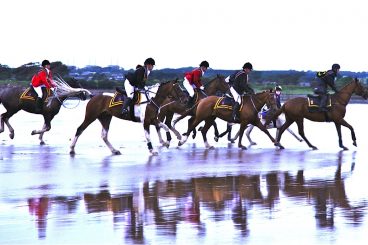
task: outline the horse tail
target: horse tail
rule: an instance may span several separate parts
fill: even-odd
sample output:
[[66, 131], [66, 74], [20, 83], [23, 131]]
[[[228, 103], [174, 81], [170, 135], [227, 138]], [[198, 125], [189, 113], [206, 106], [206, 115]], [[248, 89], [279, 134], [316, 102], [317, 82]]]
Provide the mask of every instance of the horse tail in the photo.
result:
[[284, 109], [285, 105], [281, 105], [283, 106], [274, 112], [276, 113], [269, 113], [271, 114], [266, 116], [266, 120], [264, 124], [265, 125], [267, 125], [272, 121], [278, 118], [284, 111]]

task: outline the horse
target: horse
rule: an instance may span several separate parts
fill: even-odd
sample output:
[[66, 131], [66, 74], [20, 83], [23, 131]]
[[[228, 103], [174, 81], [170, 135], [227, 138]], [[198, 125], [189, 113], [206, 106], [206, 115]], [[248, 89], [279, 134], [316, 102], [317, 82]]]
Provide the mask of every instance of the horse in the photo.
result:
[[[238, 131], [233, 138], [232, 136], [231, 138], [232, 124], [233, 123], [228, 123], [227, 128], [227, 130], [215, 137], [215, 141], [218, 141], [218, 139], [226, 135], [228, 135], [228, 141], [232, 143], [236, 142], [235, 141], [239, 136], [239, 129]], [[285, 121], [285, 117], [282, 113], [275, 121], [275, 125], [273, 122], [267, 125], [265, 125], [267, 129], [277, 128], [276, 129], [276, 138], [279, 132], [279, 129]], [[250, 143], [250, 145], [256, 145], [257, 143], [252, 140], [250, 136], [251, 133], [254, 128], [254, 125], [250, 124], [249, 124], [245, 132], [246, 135]], [[289, 128], [285, 129], [292, 135], [300, 142], [304, 141], [303, 140], [303, 139], [298, 136], [294, 131]], [[262, 124], [265, 124], [266, 120], [263, 116], [260, 116], [260, 120]]]
[[[165, 106], [164, 101], [168, 96], [170, 100], [182, 98], [183, 92], [180, 88], [177, 80], [176, 80], [150, 86], [147, 90], [139, 91], [138, 96], [140, 99], [139, 103], [129, 108], [130, 113], [122, 115], [121, 110], [125, 95], [119, 100], [115, 101], [115, 96], [121, 96], [119, 92], [116, 92], [114, 96], [102, 94], [94, 96], [87, 104], [85, 114], [85, 118], [81, 125], [77, 129], [74, 139], [70, 147], [70, 155], [75, 155], [75, 146], [79, 137], [88, 126], [97, 119], [99, 120], [102, 126], [102, 139], [110, 150], [115, 155], [121, 155], [120, 151], [115, 149], [108, 140], [108, 133], [111, 120], [113, 116], [125, 120], [143, 123], [144, 130], [148, 148], [152, 155], [157, 155], [157, 152], [153, 148], [150, 138], [149, 125], [155, 125], [156, 129], [163, 127], [167, 133], [169, 130], [165, 125], [156, 118], [161, 108]], [[163, 145], [168, 147], [168, 143], [164, 141]], [[157, 130], [161, 141], [161, 136], [159, 130]], [[150, 93], [155, 96], [151, 98]]]
[[[166, 126], [175, 134], [178, 140], [181, 140], [182, 136], [172, 125], [172, 120], [175, 113], [178, 114], [187, 116], [188, 115], [194, 115], [195, 105], [202, 99], [208, 96], [215, 95], [219, 93], [224, 94], [229, 91], [230, 85], [225, 81], [225, 77], [221, 76], [222, 75], [218, 75], [212, 79], [204, 85], [204, 91], [198, 90], [200, 89], [195, 89], [195, 102], [193, 107], [188, 109], [186, 105], [181, 101], [177, 101], [173, 103], [169, 103], [170, 98], [166, 99], [167, 106], [161, 108], [160, 112], [158, 117], [161, 122], [165, 122]], [[217, 135], [219, 134], [217, 128], [216, 123], [214, 123], [215, 133]], [[193, 137], [195, 139], [196, 131], [194, 128], [193, 133]], [[192, 122], [188, 121], [188, 125]], [[188, 98], [188, 94], [186, 100], [187, 102]]]
[[[207, 97], [211, 95], [224, 94], [229, 91], [230, 85], [225, 81], [225, 77], [221, 76], [222, 75], [217, 75], [216, 77], [204, 85], [204, 91], [195, 88], [194, 104], [191, 108], [187, 108], [185, 104], [179, 103], [175, 103], [171, 105], [159, 115], [160, 122], [166, 118], [165, 123], [176, 136], [181, 141], [182, 136], [171, 124], [174, 114], [176, 113], [182, 115], [176, 120], [180, 120], [185, 117], [190, 115], [193, 116], [195, 112], [196, 106], [200, 100]], [[215, 121], [213, 125], [215, 131], [215, 135], [219, 134]], [[193, 138], [197, 137], [196, 136], [196, 131], [197, 130], [193, 129]], [[191, 117], [188, 121], [188, 127], [193, 120]]]
[[27, 88], [18, 86], [5, 88], [0, 91], [0, 104], [1, 102], [7, 111], [0, 116], [0, 133], [4, 132], [4, 123], [8, 128], [10, 133], [9, 136], [12, 140], [14, 137], [14, 130], [9, 121], [10, 118], [19, 111], [23, 110], [30, 113], [43, 115], [44, 119], [44, 124], [41, 130], [32, 130], [31, 135], [39, 134], [40, 145], [44, 145], [43, 134], [51, 129], [51, 121], [58, 113], [65, 100], [69, 98], [77, 98], [82, 100], [86, 100], [92, 96], [91, 92], [82, 88], [73, 88], [60, 78], [55, 77], [54, 82], [57, 86], [53, 92], [49, 89], [47, 90], [48, 96], [41, 109], [37, 103], [36, 104], [37, 95], [32, 86]]
[[[197, 126], [200, 122], [205, 121], [205, 124], [201, 131], [206, 148], [213, 148], [207, 141], [206, 135], [209, 128], [217, 117], [228, 122], [232, 121], [232, 107], [227, 103], [221, 103], [225, 101], [225, 97], [209, 96], [199, 102], [192, 124], [188, 128], [187, 132], [181, 141], [179, 141], [179, 146], [184, 144], [193, 128]], [[253, 95], [243, 95], [240, 111], [240, 135], [238, 145], [239, 148], [244, 149], [248, 149], [240, 143], [242, 142], [243, 133], [249, 123], [254, 125], [261, 129], [270, 139], [276, 146], [282, 147], [269, 133], [264, 125], [259, 121], [258, 113], [262, 107], [266, 104], [273, 109], [277, 106], [274, 99], [274, 94], [269, 91], [264, 91]]]
[[266, 120], [266, 124], [268, 123], [282, 113], [285, 114], [286, 121], [281, 127], [278, 135], [277, 136], [277, 141], [279, 142], [284, 131], [294, 122], [296, 122], [298, 129], [298, 134], [302, 137], [309, 147], [316, 151], [317, 147], [311, 144], [304, 134], [304, 127], [303, 122], [304, 118], [317, 122], [322, 122], [331, 121], [335, 124], [339, 140], [338, 139], [339, 147], [345, 150], [349, 149], [343, 145], [341, 133], [341, 126], [344, 126], [350, 129], [354, 147], [357, 146], [355, 133], [353, 127], [348, 123], [344, 119], [347, 104], [348, 104], [353, 93], [367, 99], [368, 95], [367, 90], [362, 85], [356, 77], [351, 82], [347, 84], [339, 91], [331, 96], [331, 107], [329, 112], [310, 112], [309, 105], [309, 98], [297, 97], [286, 101], [282, 107], [274, 113], [271, 117]]

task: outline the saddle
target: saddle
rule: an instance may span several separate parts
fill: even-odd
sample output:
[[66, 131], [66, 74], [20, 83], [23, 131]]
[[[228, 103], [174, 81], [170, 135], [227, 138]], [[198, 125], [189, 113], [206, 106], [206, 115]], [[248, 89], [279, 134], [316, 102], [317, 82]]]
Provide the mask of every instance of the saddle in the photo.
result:
[[[109, 106], [110, 108], [115, 106], [122, 105], [124, 101], [124, 100], [127, 96], [125, 91], [119, 88], [116, 88], [116, 93], [115, 91], [114, 95], [110, 101]], [[141, 103], [141, 94], [139, 91], [135, 91], [134, 94], [132, 102], [134, 108], [134, 105], [137, 105]]]
[[[307, 96], [308, 102], [308, 111], [311, 112], [320, 112], [320, 104], [321, 96], [319, 95], [308, 94]], [[328, 96], [327, 99], [327, 104], [326, 106], [329, 112], [331, 109], [332, 104], [331, 102], [331, 98], [329, 94], [325, 95]]]
[[[29, 86], [31, 87], [26, 88], [20, 96], [19, 100], [27, 100], [36, 101], [36, 100], [38, 96], [33, 87], [34, 86]], [[47, 96], [45, 101], [46, 103], [51, 95], [51, 91], [48, 87], [46, 90], [47, 92]]]
[[[234, 98], [227, 95], [219, 98], [218, 98], [215, 104], [214, 109], [224, 109], [233, 110], [233, 106], [235, 103], [235, 102]], [[241, 101], [241, 107], [240, 105], [239, 112], [243, 106], [243, 104]], [[242, 99], [243, 101], [243, 98]]]

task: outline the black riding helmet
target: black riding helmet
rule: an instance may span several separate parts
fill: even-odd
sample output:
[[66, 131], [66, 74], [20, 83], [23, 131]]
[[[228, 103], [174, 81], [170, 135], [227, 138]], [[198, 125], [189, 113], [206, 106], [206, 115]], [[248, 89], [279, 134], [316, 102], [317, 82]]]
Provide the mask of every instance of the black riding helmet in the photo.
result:
[[152, 58], [147, 58], [144, 63], [144, 65], [155, 65], [155, 60]]
[[282, 87], [280, 85], [276, 85], [275, 88], [276, 91], [282, 91]]
[[48, 60], [44, 60], [43, 59], [42, 64], [43, 67], [47, 65], [50, 65], [50, 62]]
[[340, 65], [338, 64], [333, 64], [332, 67], [332, 69], [335, 73], [339, 68], [340, 70]]
[[248, 69], [253, 70], [253, 67], [251, 63], [247, 62], [243, 65], [243, 69]]
[[209, 63], [206, 61], [202, 61], [199, 66], [201, 67], [202, 66], [208, 68], [209, 67]]

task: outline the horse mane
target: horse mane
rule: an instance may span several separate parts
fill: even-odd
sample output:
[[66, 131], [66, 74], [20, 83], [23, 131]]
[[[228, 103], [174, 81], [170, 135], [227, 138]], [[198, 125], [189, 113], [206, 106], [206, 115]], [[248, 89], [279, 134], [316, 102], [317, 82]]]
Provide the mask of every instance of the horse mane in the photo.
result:
[[90, 95], [91, 95], [91, 92], [85, 89], [81, 88], [73, 88], [59, 76], [54, 76], [53, 81], [56, 87], [57, 95], [58, 96], [69, 96], [77, 94], [81, 92], [85, 92]]

